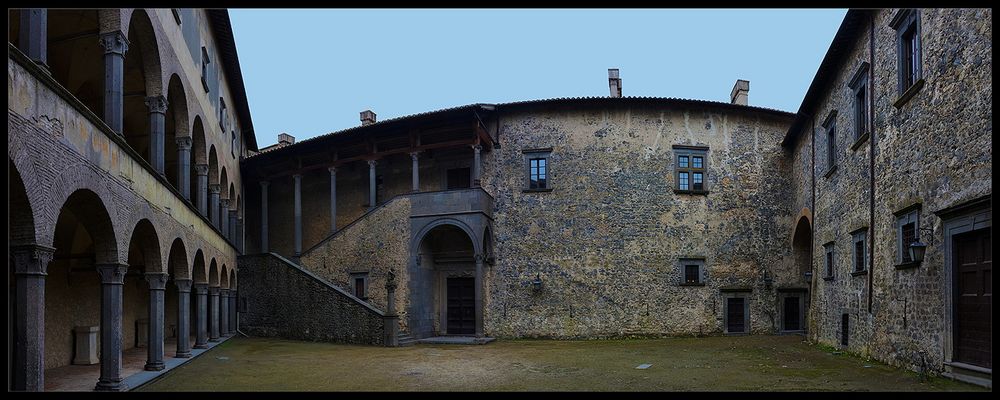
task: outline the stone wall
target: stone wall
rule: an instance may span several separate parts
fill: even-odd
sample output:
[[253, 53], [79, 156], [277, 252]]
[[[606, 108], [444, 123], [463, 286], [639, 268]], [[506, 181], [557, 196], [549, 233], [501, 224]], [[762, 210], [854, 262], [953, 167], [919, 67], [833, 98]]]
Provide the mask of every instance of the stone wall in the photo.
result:
[[[840, 345], [840, 315], [851, 314], [848, 349], [895, 365], [918, 369], [920, 349], [927, 351], [930, 368], [941, 369], [945, 353], [943, 336], [952, 328], [945, 324], [949, 301], [945, 294], [946, 271], [941, 221], [933, 212], [991, 194], [992, 105], [991, 10], [920, 9], [922, 65], [924, 86], [907, 102], [898, 108], [892, 104], [898, 100], [896, 32], [888, 25], [898, 11], [894, 9], [874, 12], [874, 137], [875, 152], [874, 211], [871, 207], [870, 141], [853, 151], [850, 146], [854, 143], [848, 82], [862, 61], [869, 61], [870, 22], [866, 19], [852, 51], [814, 110], [804, 110], [817, 116], [816, 145], [816, 189], [814, 271], [823, 274], [823, 243], [834, 242], [836, 250], [835, 277], [831, 280], [817, 280], [814, 303], [819, 305], [810, 337], [823, 343]], [[894, 212], [920, 203], [919, 226], [933, 229], [932, 239], [922, 232], [921, 239], [929, 245], [923, 264], [916, 268], [896, 269]], [[874, 242], [873, 275], [851, 276], [850, 231], [867, 226], [873, 210], [875, 223], [868, 235]], [[833, 110], [838, 110], [838, 169], [826, 178], [826, 138], [818, 124]], [[868, 311], [868, 278], [873, 279], [872, 307]], [[799, 142], [808, 142], [808, 135], [801, 136]], [[801, 143], [795, 152], [803, 152]]]
[[240, 298], [245, 304], [245, 310], [241, 310], [240, 330], [252, 336], [275, 337], [286, 339], [376, 345], [382, 345], [384, 341], [383, 313], [371, 306], [362, 302], [316, 275], [274, 254], [262, 254], [249, 256], [240, 256]]
[[[503, 111], [499, 139], [502, 146], [484, 158], [484, 185], [495, 197], [496, 265], [487, 269], [486, 334], [501, 337], [611, 337], [722, 333], [723, 287], [748, 289], [752, 333], [774, 332], [776, 326], [775, 287], [799, 285], [790, 261], [790, 213], [788, 165], [779, 143], [791, 121], [790, 115], [756, 110], [735, 111], [711, 107], [672, 108], [616, 105], [609, 100], [599, 108], [565, 106]], [[708, 195], [675, 194], [673, 145], [708, 146]], [[553, 147], [549, 164], [552, 192], [523, 192], [525, 173], [522, 149]], [[708, 277], [704, 286], [681, 286], [678, 259], [684, 257], [704, 257]], [[765, 289], [762, 277], [766, 269], [774, 278], [773, 288]], [[538, 275], [544, 284], [536, 292], [529, 283]]]

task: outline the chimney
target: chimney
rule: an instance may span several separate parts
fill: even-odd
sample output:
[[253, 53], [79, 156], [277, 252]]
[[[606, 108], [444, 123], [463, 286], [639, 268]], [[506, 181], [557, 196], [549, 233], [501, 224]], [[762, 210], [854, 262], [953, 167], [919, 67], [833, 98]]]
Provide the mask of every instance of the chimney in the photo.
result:
[[615, 68], [616, 69], [608, 69], [609, 82], [610, 92], [610, 97], [622, 97], [622, 81], [619, 76], [619, 69]]
[[360, 117], [362, 126], [364, 126], [376, 123], [376, 114], [370, 110], [365, 110], [360, 113]]
[[278, 135], [278, 145], [281, 146], [285, 146], [290, 145], [295, 143], [295, 137], [284, 132]]
[[739, 105], [748, 105], [748, 93], [750, 89], [750, 82], [747, 80], [738, 79], [732, 90], [731, 95], [731, 103]]

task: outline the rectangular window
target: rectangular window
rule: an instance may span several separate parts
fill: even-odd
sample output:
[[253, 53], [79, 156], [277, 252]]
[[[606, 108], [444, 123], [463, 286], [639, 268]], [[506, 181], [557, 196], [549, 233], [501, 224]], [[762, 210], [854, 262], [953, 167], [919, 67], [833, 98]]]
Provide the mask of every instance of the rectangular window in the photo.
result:
[[227, 118], [226, 105], [224, 99], [220, 97], [219, 123], [221, 129], [224, 131], [226, 130], [227, 122]]
[[236, 136], [235, 132], [231, 132], [231, 155], [235, 160], [236, 154]]
[[201, 80], [204, 89], [206, 93], [210, 91], [210, 88], [208, 82], [208, 65], [210, 62], [209, 55], [206, 47], [203, 46], [201, 49], [202, 50], [201, 65]]
[[351, 273], [351, 284], [355, 297], [364, 301], [368, 301], [368, 278], [369, 274], [366, 272], [359, 273]]
[[549, 161], [551, 158], [551, 147], [544, 149], [540, 149], [522, 150], [524, 157], [525, 174], [524, 191], [548, 191], [552, 189], [551, 163]]
[[692, 284], [700, 283], [700, 269], [698, 265], [685, 265], [685, 283]]
[[868, 74], [870, 66], [868, 62], [862, 62], [860, 66], [855, 73], [849, 84], [850, 89], [853, 93], [852, 107], [853, 111], [853, 125], [854, 131], [853, 136], [856, 143], [868, 133], [870, 120], [869, 109], [869, 101]]
[[852, 234], [853, 252], [853, 263], [854, 271], [858, 272], [861, 271], [866, 271], [868, 263], [866, 240], [867, 232], [867, 227], [863, 230], [859, 230]]
[[832, 170], [836, 165], [836, 124], [834, 120], [827, 128], [827, 135], [828, 157], [828, 170]]
[[890, 23], [891, 27], [896, 30], [897, 40], [898, 89], [899, 95], [903, 95], [922, 78], [921, 63], [921, 49], [919, 11], [912, 9], [905, 9], [899, 11]]
[[831, 242], [824, 245], [825, 263], [826, 279], [831, 279], [835, 276], [834, 271], [835, 273], [834, 261], [835, 263], [834, 254], [834, 244], [835, 243]]
[[911, 244], [919, 240], [919, 208], [897, 214], [896, 220], [897, 264], [906, 264], [912, 262], [909, 250]]
[[675, 170], [677, 184], [676, 191], [683, 192], [691, 192], [702, 193], [708, 190], [705, 182], [705, 178], [707, 171], [707, 148], [677, 145], [673, 147], [676, 157]]
[[680, 285], [703, 285], [705, 282], [705, 260], [702, 258], [680, 258], [677, 264], [678, 270], [680, 274]]

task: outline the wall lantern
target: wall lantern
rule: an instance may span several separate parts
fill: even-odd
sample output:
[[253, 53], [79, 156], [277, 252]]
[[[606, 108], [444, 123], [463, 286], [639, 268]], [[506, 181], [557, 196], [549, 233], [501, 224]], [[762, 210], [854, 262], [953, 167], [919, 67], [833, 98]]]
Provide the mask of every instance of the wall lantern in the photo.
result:
[[535, 279], [531, 282], [533, 288], [537, 291], [541, 289], [542, 285], [542, 281], [540, 278], [540, 274], [536, 274], [536, 275]]
[[[928, 244], [923, 243], [919, 238], [914, 242], [909, 245], [909, 252], [911, 260], [915, 263], [921, 263], [924, 258]], [[920, 231], [922, 232], [926, 230], [930, 232], [930, 241], [933, 242], [933, 228], [921, 228]]]

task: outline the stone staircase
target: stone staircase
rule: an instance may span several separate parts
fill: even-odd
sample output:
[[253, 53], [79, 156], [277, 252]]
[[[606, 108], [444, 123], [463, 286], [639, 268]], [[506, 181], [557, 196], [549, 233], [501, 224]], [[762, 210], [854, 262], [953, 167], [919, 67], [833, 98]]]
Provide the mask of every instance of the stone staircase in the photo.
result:
[[412, 346], [416, 344], [416, 339], [409, 334], [402, 331], [398, 333], [398, 347]]

